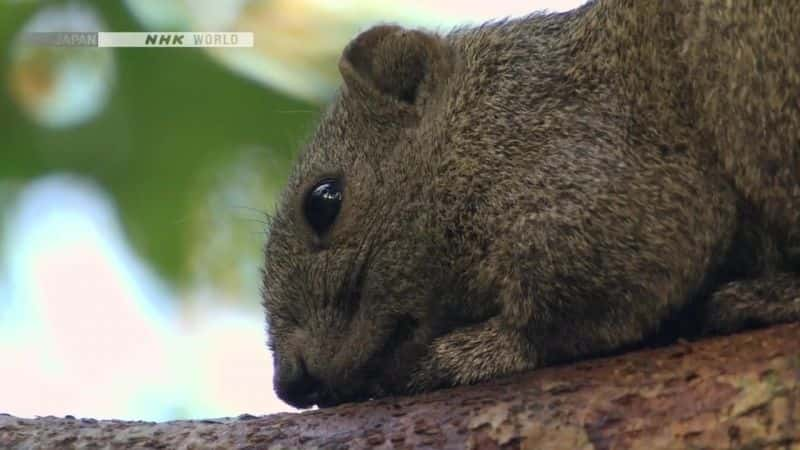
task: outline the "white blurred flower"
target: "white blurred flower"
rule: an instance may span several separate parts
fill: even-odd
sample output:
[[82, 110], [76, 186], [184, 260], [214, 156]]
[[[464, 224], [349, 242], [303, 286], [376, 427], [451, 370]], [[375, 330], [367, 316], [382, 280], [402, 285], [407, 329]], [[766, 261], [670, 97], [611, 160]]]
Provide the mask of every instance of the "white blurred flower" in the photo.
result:
[[215, 169], [208, 195], [194, 203], [192, 214], [190, 241], [203, 243], [191, 247], [189, 257], [192, 283], [196, 288], [205, 290], [214, 288], [223, 291], [228, 295], [239, 299], [239, 303], [258, 305], [260, 300], [260, 270], [263, 260], [263, 247], [267, 223], [266, 206], [279, 195], [274, 182], [268, 184], [268, 178], [277, 176], [271, 169], [276, 158], [267, 148], [257, 146], [243, 149], [235, 160]]
[[229, 307], [231, 302], [220, 301], [224, 296], [218, 291], [203, 291], [193, 290], [182, 302], [185, 306], [182, 313], [181, 340], [183, 351], [179, 353], [176, 366], [180, 370], [176, 375], [182, 382], [181, 388], [186, 391], [185, 418], [201, 418], [238, 415], [245, 413], [257, 415], [297, 410], [278, 400], [272, 386], [273, 367], [271, 353], [267, 351], [263, 314], [260, 308]]
[[46, 47], [27, 43], [23, 37], [28, 32], [81, 31], [101, 31], [105, 28], [97, 14], [87, 6], [76, 3], [69, 3], [62, 6], [49, 6], [38, 11], [25, 25], [15, 38], [10, 47], [10, 93], [26, 114], [39, 124], [51, 127], [65, 127], [80, 124], [90, 119], [100, 112], [107, 102], [115, 80], [115, 66], [112, 50], [107, 48], [67, 47]]
[[176, 295], [136, 256], [126, 240], [112, 203], [98, 187], [78, 178], [63, 175], [44, 177], [23, 188], [9, 211], [4, 237], [15, 245], [0, 245], [0, 362], [2, 411], [21, 416], [58, 415], [148, 420], [235, 415], [245, 412], [262, 414], [292, 409], [278, 400], [272, 389], [272, 362], [265, 344], [263, 313], [257, 305], [244, 309], [213, 286], [191, 287], [187, 294]]
[[141, 25], [150, 30], [167, 31], [182, 31], [190, 27], [188, 4], [182, 0], [167, 1], [161, 0], [124, 0], [124, 4]]
[[[254, 31], [254, 48], [211, 48], [207, 51], [220, 63], [242, 75], [298, 97], [314, 101], [323, 101], [329, 98], [340, 81], [336, 64], [343, 47], [360, 31], [375, 23], [390, 22], [412, 27], [423, 27], [444, 32], [459, 24], [480, 22], [494, 18], [523, 15], [538, 10], [566, 10], [582, 4], [585, 0], [500, 0], [492, 2], [457, 2], [453, 0], [386, 0], [382, 1], [360, 0], [180, 0], [173, 2], [160, 2], [156, 0], [126, 0], [126, 4], [147, 28], [164, 29], [165, 23], [185, 23], [194, 31]], [[158, 17], [170, 17], [167, 22], [161, 21]]]
[[180, 397], [168, 395], [176, 381], [170, 366], [173, 313], [170, 309], [167, 290], [126, 245], [112, 207], [97, 187], [70, 177], [51, 176], [33, 183], [20, 193], [17, 206], [9, 217], [6, 237], [14, 246], [4, 246], [8, 280], [6, 304], [0, 328], [0, 372], [3, 376], [0, 393], [5, 411], [21, 415], [68, 414], [104, 417], [165, 418], [171, 402], [180, 403]]

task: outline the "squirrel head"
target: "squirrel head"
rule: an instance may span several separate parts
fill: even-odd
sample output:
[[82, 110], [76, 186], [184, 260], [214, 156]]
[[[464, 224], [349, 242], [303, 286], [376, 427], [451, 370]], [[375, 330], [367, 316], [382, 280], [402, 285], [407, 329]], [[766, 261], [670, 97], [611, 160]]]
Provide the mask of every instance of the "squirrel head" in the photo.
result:
[[410, 363], [445, 325], [433, 313], [444, 267], [436, 245], [441, 235], [431, 203], [430, 179], [434, 176], [433, 148], [444, 144], [425, 118], [433, 114], [452, 73], [453, 57], [445, 40], [434, 34], [385, 25], [366, 30], [347, 46], [338, 62], [344, 85], [299, 158], [270, 225], [265, 254], [263, 289], [270, 347], [274, 354], [276, 391], [283, 400], [297, 407], [324, 406], [398, 392]]

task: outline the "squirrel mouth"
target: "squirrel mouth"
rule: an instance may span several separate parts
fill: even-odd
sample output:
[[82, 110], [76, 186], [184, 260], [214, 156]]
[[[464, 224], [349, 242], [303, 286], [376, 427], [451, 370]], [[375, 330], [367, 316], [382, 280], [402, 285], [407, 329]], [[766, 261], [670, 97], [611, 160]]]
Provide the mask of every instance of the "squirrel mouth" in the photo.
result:
[[401, 350], [414, 340], [415, 332], [419, 328], [417, 320], [409, 316], [405, 316], [400, 318], [380, 349], [371, 357], [348, 386], [325, 386], [321, 388], [313, 402], [321, 408], [331, 407], [348, 402], [355, 402], [378, 398], [398, 392], [413, 361], [398, 356], [406, 352]]

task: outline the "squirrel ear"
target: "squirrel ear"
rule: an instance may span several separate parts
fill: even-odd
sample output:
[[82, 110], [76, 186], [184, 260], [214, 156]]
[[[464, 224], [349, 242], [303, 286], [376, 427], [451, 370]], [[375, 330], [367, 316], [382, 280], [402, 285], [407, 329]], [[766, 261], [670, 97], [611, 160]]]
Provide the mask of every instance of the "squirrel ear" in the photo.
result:
[[339, 69], [347, 87], [356, 91], [366, 90], [389, 96], [406, 104], [414, 104], [424, 83], [435, 82], [439, 71], [449, 66], [447, 62], [449, 53], [445, 43], [439, 36], [416, 30], [408, 30], [394, 25], [379, 25], [359, 34], [344, 50], [339, 63]]

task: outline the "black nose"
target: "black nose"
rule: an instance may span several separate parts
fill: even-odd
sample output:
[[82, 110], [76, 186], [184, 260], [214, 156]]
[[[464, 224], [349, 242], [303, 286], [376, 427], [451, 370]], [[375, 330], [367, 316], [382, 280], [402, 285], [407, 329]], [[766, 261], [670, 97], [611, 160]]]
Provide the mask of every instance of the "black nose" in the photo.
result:
[[308, 408], [319, 402], [320, 391], [322, 386], [320, 382], [309, 373], [303, 360], [299, 359], [293, 361], [280, 362], [276, 375], [274, 383], [277, 394], [283, 400], [292, 406], [299, 408]]

